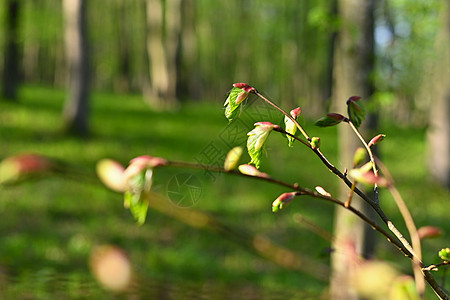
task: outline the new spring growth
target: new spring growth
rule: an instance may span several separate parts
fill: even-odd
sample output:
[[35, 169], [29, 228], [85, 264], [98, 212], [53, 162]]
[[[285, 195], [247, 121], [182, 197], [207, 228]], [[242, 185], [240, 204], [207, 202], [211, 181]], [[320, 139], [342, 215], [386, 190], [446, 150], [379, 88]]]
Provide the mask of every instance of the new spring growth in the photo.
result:
[[365, 111], [360, 100], [361, 100], [361, 97], [357, 96], [353, 96], [348, 99], [346, 103], [347, 103], [348, 116], [350, 120], [357, 129], [360, 126], [362, 122], [365, 118]]
[[273, 212], [277, 212], [280, 210], [281, 210], [287, 206], [298, 193], [299, 192], [292, 192], [288, 193], [284, 193], [279, 196], [272, 204], [272, 210]]
[[362, 147], [358, 147], [355, 151], [353, 158], [353, 166], [355, 167], [362, 164], [366, 159], [367, 154], [366, 149]]
[[225, 108], [225, 115], [228, 120], [231, 121], [236, 118], [239, 112], [238, 108], [242, 102], [246, 99], [250, 93], [254, 93], [258, 92], [252, 87], [245, 83], [235, 83], [227, 98], [224, 104]]
[[[295, 135], [297, 131], [297, 127], [295, 123], [290, 119], [289, 119], [286, 115], [284, 119], [285, 127], [285, 131], [291, 134], [291, 135]], [[290, 111], [290, 114], [293, 119], [297, 120], [297, 119], [301, 112], [301, 108], [299, 107], [296, 108]], [[293, 147], [293, 143], [295, 139], [291, 136], [290, 135], [286, 135], [288, 139], [288, 145], [289, 147]]]
[[258, 169], [251, 165], [247, 164], [243, 164], [238, 167], [238, 170], [243, 174], [251, 176], [258, 177], [269, 178], [269, 175], [265, 173], [258, 170]]
[[321, 142], [320, 137], [312, 137], [311, 140], [311, 147], [313, 150], [318, 149], [320, 148]]
[[238, 165], [240, 159], [243, 153], [243, 151], [242, 147], [238, 146], [233, 148], [228, 152], [224, 164], [224, 168], [227, 172], [235, 169]]
[[350, 178], [351, 178], [356, 181], [364, 184], [370, 186], [378, 185], [380, 187], [387, 187], [391, 184], [384, 177], [378, 176], [375, 175], [372, 170], [373, 164], [372, 162], [368, 162], [361, 167], [357, 169], [351, 169], [348, 174]]
[[340, 114], [336, 113], [328, 113], [327, 116], [321, 118], [315, 122], [315, 125], [321, 127], [325, 127], [334, 126], [344, 121], [346, 122], [350, 121], [347, 118]]
[[132, 214], [139, 225], [144, 224], [146, 218], [148, 207], [148, 197], [145, 196], [150, 192], [153, 181], [153, 169], [157, 167], [167, 165], [167, 161], [162, 158], [143, 155], [145, 156], [140, 156], [130, 161], [130, 164], [124, 172], [124, 178], [127, 188], [124, 194], [124, 207], [129, 208]]
[[256, 168], [259, 168], [261, 160], [262, 152], [262, 148], [270, 133], [274, 128], [278, 128], [280, 127], [269, 122], [258, 122], [254, 124], [255, 128], [246, 135], [248, 135], [247, 144], [247, 149], [250, 156], [251, 160], [250, 164], [254, 164]]
[[372, 146], [377, 144], [382, 141], [383, 141], [386, 136], [385, 134], [378, 134], [378, 135], [372, 138], [368, 144], [368, 147], [372, 147]]
[[445, 248], [441, 249], [438, 253], [439, 257], [443, 260], [446, 261], [450, 261], [450, 248]]

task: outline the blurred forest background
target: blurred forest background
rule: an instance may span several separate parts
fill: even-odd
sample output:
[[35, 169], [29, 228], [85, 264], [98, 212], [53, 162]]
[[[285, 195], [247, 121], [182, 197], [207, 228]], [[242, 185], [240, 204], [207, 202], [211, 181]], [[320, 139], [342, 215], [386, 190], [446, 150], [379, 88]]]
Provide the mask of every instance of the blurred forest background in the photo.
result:
[[[344, 28], [350, 39], [365, 40], [366, 61], [357, 61], [358, 49], [347, 49], [350, 64], [353, 56], [358, 67], [355, 76], [365, 77], [363, 93], [371, 119], [391, 140], [379, 152], [391, 165], [406, 196], [421, 195], [410, 202], [422, 226], [429, 219], [448, 229], [449, 193], [430, 178], [434, 178], [444, 187], [450, 188], [450, 78], [449, 73], [450, 7], [446, 0], [360, 0], [365, 11], [352, 10], [351, 1], [340, 0], [290, 1], [248, 0], [234, 1], [188, 0], [121, 0], [99, 1], [67, 0], [4, 0], [0, 5], [0, 69], [2, 98], [0, 102], [0, 159], [21, 152], [36, 152], [64, 159], [90, 169], [101, 157], [112, 157], [124, 163], [136, 155], [147, 154], [190, 160], [199, 156], [205, 147], [226, 125], [220, 108], [233, 82], [247, 82], [286, 109], [300, 106], [307, 122], [322, 116], [336, 106], [336, 88], [343, 75], [335, 71], [344, 69], [336, 58], [340, 35]], [[84, 285], [85, 270], [76, 264], [85, 265], [86, 255], [95, 243], [110, 242], [125, 247], [136, 261], [145, 261], [141, 274], [162, 280], [171, 271], [174, 282], [187, 278], [204, 281], [214, 275], [237, 286], [236, 290], [243, 292], [242, 279], [256, 285], [290, 290], [305, 278], [269, 267], [226, 244], [218, 243], [211, 235], [204, 238], [150, 211], [151, 226], [137, 228], [121, 206], [120, 199], [111, 207], [110, 195], [95, 188], [84, 189], [60, 179], [2, 191], [0, 210], [5, 217], [1, 231], [5, 239], [0, 247], [0, 265], [26, 282], [36, 274], [51, 274], [62, 271], [81, 276], [71, 278], [92, 295], [92, 287]], [[251, 193], [235, 179], [232, 196], [228, 194], [229, 181], [221, 176], [209, 187], [203, 186], [203, 197], [217, 200], [201, 201], [201, 208], [264, 233], [295, 248], [299, 243], [292, 235], [295, 214], [283, 221], [268, 215], [267, 204], [279, 191], [272, 188]], [[334, 179], [312, 163], [303, 176], [290, 166], [281, 167], [275, 163], [266, 163], [265, 168], [277, 174], [314, 184], [313, 177]], [[331, 208], [323, 209], [329, 216], [318, 213], [316, 205], [304, 207], [311, 218], [332, 231]], [[325, 131], [330, 156], [338, 161], [336, 131]], [[310, 279], [300, 288], [315, 291], [324, 289], [323, 284]], [[52, 293], [50, 278], [41, 284], [43, 298]], [[272, 145], [276, 158], [282, 160], [292, 156]], [[299, 250], [315, 251], [314, 245], [302, 245]], [[248, 196], [248, 204], [240, 203], [238, 194]], [[326, 248], [327, 243], [314, 239], [318, 248]], [[431, 259], [438, 241], [428, 248]], [[429, 210], [423, 211], [423, 201], [430, 201]], [[239, 217], [240, 210], [250, 217], [246, 221]], [[109, 224], [110, 233], [104, 232], [103, 221]], [[389, 250], [380, 251], [382, 257], [390, 257]], [[338, 191], [338, 185], [331, 184], [330, 191]], [[37, 249], [23, 250], [34, 243]], [[74, 193], [87, 201], [75, 200]], [[262, 291], [248, 290], [254, 296]], [[169, 179], [171, 175], [162, 173], [162, 178]], [[188, 259], [193, 266], [182, 265]], [[294, 230], [293, 236], [305, 235]], [[99, 214], [104, 214], [104, 220], [99, 222]], [[359, 88], [347, 96], [361, 92]], [[185, 235], [179, 242], [177, 235]], [[201, 252], [205, 260], [198, 259]]]

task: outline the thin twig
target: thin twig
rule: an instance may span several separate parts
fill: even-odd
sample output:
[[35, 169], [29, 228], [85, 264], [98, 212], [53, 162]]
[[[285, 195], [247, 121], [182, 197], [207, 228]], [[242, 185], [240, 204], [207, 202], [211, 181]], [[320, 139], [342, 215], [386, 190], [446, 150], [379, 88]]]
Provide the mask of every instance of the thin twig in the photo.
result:
[[[358, 130], [351, 121], [352, 120], [348, 120], [348, 122], [347, 122], [360, 140], [366, 149], [369, 155], [370, 161], [373, 163], [372, 168], [375, 176], [378, 176], [378, 172], [375, 161], [373, 153], [371, 149], [366, 142]], [[375, 198], [375, 202], [378, 203], [379, 202], [378, 197], [378, 187], [376, 183], [374, 187]]]

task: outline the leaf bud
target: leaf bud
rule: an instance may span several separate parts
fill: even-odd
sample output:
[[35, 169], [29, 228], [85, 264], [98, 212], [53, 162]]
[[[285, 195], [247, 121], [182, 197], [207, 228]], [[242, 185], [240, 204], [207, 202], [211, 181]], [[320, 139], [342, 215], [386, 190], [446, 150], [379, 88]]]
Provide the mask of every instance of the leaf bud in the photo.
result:
[[225, 171], [230, 171], [236, 168], [242, 155], [243, 151], [242, 147], [238, 146], [233, 148], [228, 152], [224, 163], [224, 167]]
[[378, 134], [378, 135], [372, 138], [368, 144], [368, 147], [372, 147], [372, 146], [377, 144], [382, 141], [383, 141], [386, 136], [387, 135], [382, 134]]
[[318, 149], [319, 149], [321, 144], [320, 137], [312, 137], [311, 140], [311, 146], [313, 150]]
[[279, 196], [272, 204], [272, 210], [273, 212], [277, 212], [287, 206], [297, 194], [297, 192], [292, 192], [288, 193], [284, 193]]
[[238, 167], [238, 169], [242, 174], [251, 176], [268, 178], [269, 176], [269, 175], [265, 173], [260, 171], [255, 167], [251, 165], [247, 164], [243, 164]]
[[438, 253], [439, 257], [443, 260], [448, 261], [450, 261], [450, 248], [445, 248], [441, 249]]

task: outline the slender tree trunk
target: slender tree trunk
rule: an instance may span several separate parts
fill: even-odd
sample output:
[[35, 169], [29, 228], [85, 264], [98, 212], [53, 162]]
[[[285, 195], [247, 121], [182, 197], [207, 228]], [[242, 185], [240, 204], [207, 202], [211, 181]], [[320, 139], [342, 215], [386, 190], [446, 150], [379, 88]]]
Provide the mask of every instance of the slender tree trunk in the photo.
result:
[[448, 1], [442, 1], [441, 27], [436, 39], [436, 48], [437, 58], [433, 65], [433, 73], [430, 77], [430, 81], [427, 89], [424, 94], [430, 98], [431, 105], [430, 107], [429, 128], [427, 134], [428, 156], [428, 164], [431, 175], [442, 185], [450, 190], [450, 5]]
[[202, 96], [202, 89], [200, 89], [200, 85], [201, 85], [199, 76], [197, 39], [196, 30], [196, 15], [195, 8], [196, 4], [195, 0], [182, 0], [181, 14], [182, 23], [181, 30], [181, 43], [179, 52], [181, 61], [181, 69], [178, 73], [177, 80], [178, 84], [177, 97], [180, 98], [200, 99]]
[[181, 0], [167, 0], [164, 6], [161, 0], [146, 0], [147, 26], [147, 50], [150, 67], [150, 84], [149, 91], [146, 92], [146, 98], [151, 106], [158, 109], [173, 107], [177, 105], [176, 93], [177, 83], [177, 74], [179, 65], [177, 59], [177, 53], [179, 45], [181, 24]]
[[6, 7], [5, 42], [5, 46], [3, 70], [3, 97], [10, 100], [16, 100], [17, 90], [19, 83], [19, 65], [20, 59], [18, 42], [19, 34], [20, 2], [19, 0], [9, 0], [5, 1]]
[[[370, 74], [373, 69], [374, 42], [373, 38], [374, 10], [374, 0], [338, 0], [338, 12], [342, 20], [342, 26], [336, 40], [333, 76], [334, 80], [333, 95], [334, 107], [333, 111], [341, 112], [346, 114], [346, 100], [353, 95], [361, 96], [365, 101], [371, 96], [373, 89], [370, 79]], [[342, 299], [349, 300], [358, 298], [352, 286], [352, 280], [353, 272], [358, 262], [357, 255], [366, 254], [370, 249], [365, 248], [365, 241], [367, 237], [366, 225], [354, 215], [342, 208], [337, 207], [335, 217], [335, 241], [332, 259], [331, 299]], [[352, 159], [355, 149], [362, 145], [348, 126], [339, 126], [339, 155], [342, 168], [352, 168]], [[365, 205], [359, 197], [354, 197], [351, 205], [365, 212]], [[346, 199], [348, 195], [348, 187], [341, 185], [340, 199]]]
[[63, 113], [64, 119], [64, 123], [66, 132], [78, 135], [88, 135], [88, 116], [89, 110], [88, 106], [89, 90], [89, 73], [88, 50], [88, 43], [86, 23], [86, 5], [87, 1], [83, 0], [63, 0], [63, 9], [65, 20], [65, 43], [68, 66], [68, 70], [69, 90]]

